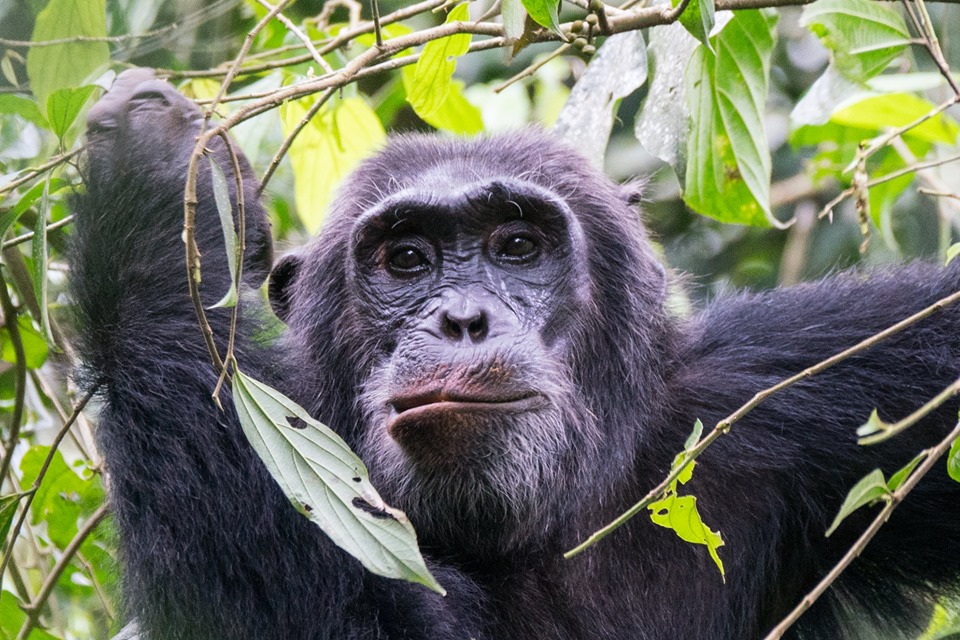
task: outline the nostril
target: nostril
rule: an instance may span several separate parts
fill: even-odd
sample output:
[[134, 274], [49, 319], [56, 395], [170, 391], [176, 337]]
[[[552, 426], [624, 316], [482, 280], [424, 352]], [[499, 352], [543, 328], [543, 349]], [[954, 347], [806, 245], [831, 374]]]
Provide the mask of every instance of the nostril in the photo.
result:
[[471, 322], [468, 327], [468, 333], [473, 340], [482, 340], [487, 335], [487, 324], [485, 316], [480, 315]]
[[463, 331], [460, 323], [453, 319], [450, 315], [445, 313], [443, 316], [441, 323], [441, 328], [444, 335], [449, 338], [457, 340], [461, 339]]

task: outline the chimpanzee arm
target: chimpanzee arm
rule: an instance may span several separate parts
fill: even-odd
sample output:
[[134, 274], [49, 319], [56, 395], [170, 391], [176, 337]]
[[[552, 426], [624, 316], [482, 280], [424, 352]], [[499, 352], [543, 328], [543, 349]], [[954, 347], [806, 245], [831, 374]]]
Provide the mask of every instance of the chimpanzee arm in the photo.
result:
[[[824, 535], [847, 493], [860, 478], [879, 467], [888, 478], [922, 450], [942, 440], [956, 423], [958, 404], [954, 399], [906, 432], [880, 445], [859, 446], [856, 431], [875, 407], [883, 420], [894, 421], [909, 415], [960, 376], [960, 306], [946, 308], [894, 336], [766, 399], [702, 457], [701, 490], [717, 491], [712, 503], [726, 505], [712, 514], [728, 541], [721, 555], [750, 568], [751, 584], [764, 591], [751, 597], [767, 606], [771, 626], [826, 574], [876, 514], [878, 506], [855, 513], [828, 539]], [[689, 424], [696, 418], [713, 425], [756, 393], [867, 338], [960, 289], [960, 269], [918, 264], [880, 273], [846, 273], [816, 283], [719, 302], [699, 318], [691, 345], [683, 359], [689, 363], [674, 395], [690, 401], [683, 410]], [[837, 620], [825, 612], [851, 609], [855, 603], [872, 610], [876, 620], [897, 618], [897, 628], [907, 634], [911, 616], [921, 630], [929, 618], [929, 606], [916, 606], [916, 595], [931, 594], [930, 584], [946, 589], [960, 578], [960, 511], [960, 485], [949, 478], [942, 459], [920, 483], [820, 605], [800, 620], [804, 627]], [[823, 637], [844, 635], [828, 625]], [[699, 501], [706, 513], [712, 511], [710, 498]]]
[[[418, 587], [371, 576], [293, 509], [245, 440], [226, 389], [222, 393], [223, 411], [210, 399], [217, 380], [188, 294], [182, 233], [185, 168], [201, 123], [199, 110], [167, 84], [153, 79], [151, 71], [135, 70], [120, 75], [113, 89], [90, 113], [86, 193], [77, 197], [72, 286], [82, 333], [80, 347], [90, 384], [99, 384], [103, 407], [98, 436], [109, 474], [111, 499], [120, 533], [127, 610], [151, 639], [253, 639], [251, 638], [468, 637], [472, 633], [458, 626], [470, 616], [452, 613], [453, 604]], [[228, 289], [230, 276], [206, 159], [200, 163], [196, 238], [202, 255], [202, 295], [205, 306], [216, 302]], [[244, 158], [240, 157], [247, 213], [245, 283], [258, 287], [271, 266], [270, 226], [255, 196], [256, 181]], [[247, 296], [238, 332], [238, 359], [243, 370], [269, 381], [275, 370], [264, 347], [253, 344], [255, 296]], [[213, 156], [226, 174], [234, 201], [232, 161], [221, 139], [211, 143]], [[207, 315], [223, 352], [229, 321], [228, 310], [212, 310]], [[439, 571], [438, 578], [455, 593], [462, 580], [452, 572]]]

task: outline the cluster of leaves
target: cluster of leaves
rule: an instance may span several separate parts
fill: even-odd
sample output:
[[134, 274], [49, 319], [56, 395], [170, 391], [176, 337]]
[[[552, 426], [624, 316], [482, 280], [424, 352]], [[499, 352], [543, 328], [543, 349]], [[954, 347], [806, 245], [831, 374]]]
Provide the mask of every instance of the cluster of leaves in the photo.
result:
[[[0, 526], [4, 579], [0, 603], [0, 638], [106, 637], [115, 626], [113, 544], [104, 506], [100, 463], [87, 425], [63, 372], [73, 367], [65, 309], [62, 257], [70, 230], [66, 195], [81, 182], [77, 166], [85, 114], [124, 63], [157, 67], [188, 96], [232, 121], [234, 136], [254, 165], [271, 180], [265, 196], [279, 238], [295, 240], [318, 229], [339, 181], [391, 131], [428, 128], [465, 136], [534, 124], [552, 127], [594, 163], [618, 171], [618, 147], [670, 166], [685, 207], [711, 218], [692, 218], [676, 197], [655, 197], [652, 220], [670, 257], [742, 246], [765, 237], [763, 265], [786, 260], [797, 245], [804, 263], [818, 251], [797, 221], [804, 205], [852, 227], [867, 261], [905, 253], [904, 217], [891, 214], [917, 181], [935, 200], [935, 251], [946, 257], [960, 219], [960, 196], [947, 186], [960, 128], [950, 110], [960, 99], [943, 50], [925, 6], [906, 12], [867, 0], [818, 0], [801, 11], [750, 8], [717, 12], [713, 0], [685, 0], [652, 7], [543, 0], [502, 0], [498, 12], [440, 0], [397, 6], [384, 1], [381, 27], [359, 19], [360, 6], [348, 0], [321, 7], [301, 0], [270, 21], [270, 2], [220, 0], [194, 13], [180, 14], [179, 3], [158, 0], [39, 0], [16, 7], [0, 3], [0, 287], [5, 301], [0, 342], [0, 441]], [[296, 505], [371, 570], [443, 589], [427, 572], [406, 517], [385, 505], [367, 479], [363, 465], [335, 435], [283, 396], [234, 369], [231, 381], [245, 432]], [[694, 496], [680, 494], [703, 444], [698, 431], [677, 459], [663, 491], [646, 505], [653, 520], [690, 542], [704, 545], [722, 572], [722, 537], [700, 521]], [[894, 505], [934, 455], [926, 451], [887, 481], [879, 470], [854, 489], [837, 519], [875, 500]], [[725, 265], [678, 262], [728, 277], [756, 263], [754, 246]], [[237, 249], [224, 178], [214, 180], [227, 245]], [[789, 57], [790, 46], [802, 46], [824, 59], [823, 67], [805, 71]], [[767, 133], [786, 103], [790, 130], [775, 141]], [[952, 477], [960, 478], [960, 444], [946, 442]], [[942, 612], [928, 637], [948, 632], [957, 621]], [[894, 428], [876, 419], [860, 430], [863, 437]], [[787, 198], [774, 197], [778, 183], [801, 182]], [[833, 267], [838, 253], [829, 251], [819, 260]], [[235, 290], [216, 305], [235, 306]]]

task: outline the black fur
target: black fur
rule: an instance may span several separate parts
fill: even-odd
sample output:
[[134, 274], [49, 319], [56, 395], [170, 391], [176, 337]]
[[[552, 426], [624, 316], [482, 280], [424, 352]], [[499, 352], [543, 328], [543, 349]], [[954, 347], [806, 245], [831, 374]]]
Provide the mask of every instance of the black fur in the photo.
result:
[[[886, 420], [905, 416], [960, 375], [960, 312], [952, 308], [764, 402], [705, 454], [685, 491], [696, 495], [704, 520], [724, 535], [725, 584], [703, 548], [686, 544], [640, 515], [586, 554], [568, 561], [560, 555], [662, 480], [697, 418], [709, 427], [760, 390], [894, 323], [958, 288], [958, 271], [916, 265], [885, 274], [844, 274], [816, 284], [722, 300], [687, 322], [665, 312], [666, 275], [651, 253], [643, 228], [623, 192], [565, 147], [535, 132], [469, 142], [413, 137], [397, 138], [347, 180], [322, 234], [303, 252], [283, 259], [271, 292], [276, 309], [290, 325], [280, 344], [268, 345], [256, 296], [245, 296], [239, 362], [244, 371], [283, 389], [358, 449], [387, 500], [408, 511], [447, 597], [367, 574], [289, 504], [245, 441], [228, 400], [222, 413], [209, 399], [215, 380], [187, 293], [181, 235], [184, 164], [195, 139], [195, 111], [171, 89], [133, 71], [91, 115], [88, 192], [78, 198], [73, 290], [80, 314], [87, 377], [104, 383], [100, 436], [121, 536], [127, 610], [155, 640], [359, 638], [500, 639], [578, 638], [731, 639], [759, 637], [781, 618], [847, 549], [870, 513], [853, 518], [828, 540], [823, 534], [849, 487], [875, 466], [891, 472], [944, 435], [957, 418], [955, 402], [889, 444], [858, 447], [854, 431], [876, 406]], [[932, 597], [955, 584], [960, 571], [960, 488], [938, 463], [844, 577], [800, 622], [798, 638], [914, 637], [925, 623]], [[435, 291], [377, 276], [375, 255], [364, 253], [361, 219], [388, 201], [446, 216], [451, 205], [496, 202], [500, 189], [505, 202], [540, 216], [562, 242], [508, 299], [472, 282]], [[472, 440], [435, 440], [441, 456], [416, 439], [402, 451], [382, 428], [391, 389], [411, 378], [463, 374], [463, 359], [478, 354], [506, 369], [506, 381], [537, 386], [551, 406], [519, 417], [461, 418], [484, 427]], [[422, 335], [450, 293], [485, 306], [478, 341], [506, 331], [501, 347], [455, 346]], [[198, 226], [205, 300], [218, 300], [228, 285], [219, 224], [203, 166]], [[249, 285], [258, 285], [269, 265], [269, 233], [247, 177]], [[224, 340], [229, 317], [222, 311], [210, 314], [216, 335]], [[230, 165], [220, 144], [213, 150], [224, 170]]]

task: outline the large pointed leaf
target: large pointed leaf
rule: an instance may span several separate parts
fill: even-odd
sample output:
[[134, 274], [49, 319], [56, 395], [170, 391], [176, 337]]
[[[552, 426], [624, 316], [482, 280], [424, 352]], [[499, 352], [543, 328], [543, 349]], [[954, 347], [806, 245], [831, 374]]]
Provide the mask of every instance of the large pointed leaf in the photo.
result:
[[832, 524], [827, 531], [825, 535], [830, 536], [844, 520], [852, 513], [862, 507], [873, 503], [888, 496], [891, 492], [881, 470], [875, 469], [856, 484], [849, 492]]
[[[416, 65], [407, 98], [416, 113], [424, 119], [442, 106], [447, 99], [458, 58], [468, 52], [471, 39], [471, 34], [455, 34], [430, 42], [426, 44]], [[446, 19], [446, 23], [469, 20], [468, 3], [463, 3], [453, 8]]]
[[684, 198], [688, 205], [700, 213], [728, 222], [763, 226], [779, 224], [771, 213], [769, 205], [769, 184], [771, 173], [771, 162], [764, 124], [770, 60], [774, 45], [775, 14], [759, 10], [738, 11], [721, 32], [711, 38], [716, 55], [701, 46], [696, 50], [687, 70], [686, 86], [693, 127], [688, 142], [687, 156], [692, 162], [687, 167]]
[[337, 545], [355, 557], [369, 570], [378, 575], [420, 583], [442, 594], [446, 593], [428, 570], [418, 548], [414, 529], [403, 513], [388, 506], [370, 483], [365, 465], [334, 432], [314, 419], [302, 408], [279, 392], [237, 370], [233, 379], [234, 402], [245, 434], [274, 477], [297, 508], [320, 527]]
[[612, 127], [615, 109], [621, 100], [643, 85], [647, 78], [646, 46], [641, 32], [635, 31], [615, 35], [608, 38], [600, 48], [575, 86], [557, 120], [554, 131], [558, 138], [577, 141], [580, 152], [599, 167], [603, 166], [604, 155]]
[[[82, 86], [95, 71], [106, 67], [109, 61], [109, 49], [106, 42], [73, 42], [56, 45], [30, 48], [27, 57], [27, 72], [30, 82], [30, 87], [40, 106], [41, 112], [45, 112], [47, 99], [57, 89]], [[58, 40], [77, 36], [106, 37], [106, 15], [105, 0], [50, 0], [46, 7], [37, 15], [32, 41]]]
[[879, 73], [911, 43], [910, 35], [901, 16], [887, 5], [870, 0], [819, 0], [804, 9], [801, 24], [810, 28], [831, 52], [833, 65], [848, 79], [857, 83], [863, 83], [871, 77]]

